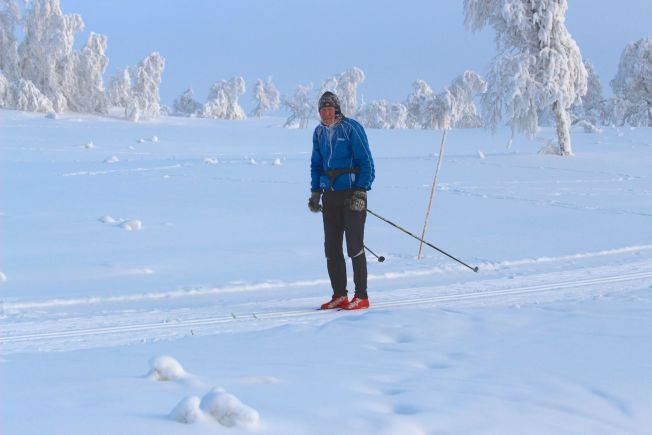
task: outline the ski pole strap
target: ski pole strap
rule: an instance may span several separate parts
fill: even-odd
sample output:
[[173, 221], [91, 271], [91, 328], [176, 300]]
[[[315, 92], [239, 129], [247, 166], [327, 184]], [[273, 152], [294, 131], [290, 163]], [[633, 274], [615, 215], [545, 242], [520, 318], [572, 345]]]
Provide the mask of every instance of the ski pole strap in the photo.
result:
[[331, 189], [333, 188], [335, 180], [338, 176], [349, 173], [356, 173], [356, 174], [360, 172], [360, 168], [356, 167], [351, 168], [333, 169], [323, 171], [323, 175], [329, 176]]
[[437, 247], [422, 239], [415, 235], [409, 231], [396, 224], [377, 214], [367, 208], [367, 212], [400, 230], [420, 241], [441, 253], [463, 265], [475, 272], [478, 272], [479, 268], [477, 266], [473, 267], [456, 258]]

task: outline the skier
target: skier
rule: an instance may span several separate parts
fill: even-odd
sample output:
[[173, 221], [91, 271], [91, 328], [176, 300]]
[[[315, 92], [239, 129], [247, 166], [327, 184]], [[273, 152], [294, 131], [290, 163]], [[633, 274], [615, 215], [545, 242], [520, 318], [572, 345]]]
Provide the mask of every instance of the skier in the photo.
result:
[[[325, 253], [327, 260], [327, 268], [333, 292], [331, 300], [321, 305], [321, 309], [343, 308], [349, 310], [369, 308], [367, 289], [367, 267], [364, 244], [364, 228], [366, 217], [367, 195], [375, 176], [374, 165], [364, 128], [356, 121], [346, 117], [341, 113], [339, 99], [333, 92], [325, 92], [319, 99], [318, 106], [321, 122], [315, 129], [313, 136], [313, 147], [311, 161], [311, 195], [308, 202], [309, 209], [316, 213], [322, 210], [325, 240]], [[347, 254], [352, 260], [355, 289], [354, 299], [348, 300], [346, 267], [343, 251], [343, 236], [346, 236]], [[322, 199], [323, 207], [319, 206]]]

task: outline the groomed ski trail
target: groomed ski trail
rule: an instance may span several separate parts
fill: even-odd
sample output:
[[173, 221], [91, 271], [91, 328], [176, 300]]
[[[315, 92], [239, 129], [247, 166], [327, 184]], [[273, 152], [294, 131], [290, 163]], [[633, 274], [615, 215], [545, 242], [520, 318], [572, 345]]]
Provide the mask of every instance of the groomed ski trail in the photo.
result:
[[[19, 352], [50, 351], [64, 351], [95, 347], [108, 347], [159, 340], [171, 340], [194, 335], [206, 335], [264, 329], [288, 323], [323, 323], [340, 316], [364, 314], [367, 310], [351, 313], [316, 310], [312, 297], [286, 301], [286, 305], [298, 307], [290, 310], [265, 311], [262, 304], [242, 304], [234, 306], [232, 312], [206, 316], [206, 310], [198, 313], [198, 317], [188, 319], [188, 310], [184, 311], [185, 318], [173, 310], [156, 314], [163, 319], [148, 321], [149, 313], [127, 312], [114, 317], [95, 316], [84, 318], [70, 318], [13, 324], [10, 332], [5, 324], [0, 335], [0, 349], [6, 354]], [[626, 291], [648, 286], [652, 283], [652, 269], [643, 267], [645, 263], [614, 268], [578, 269], [572, 272], [576, 279], [554, 280], [559, 274], [551, 273], [520, 277], [522, 282], [527, 279], [540, 283], [528, 285], [505, 286], [513, 280], [501, 278], [459, 283], [455, 293], [442, 295], [455, 285], [403, 288], [377, 294], [372, 299], [371, 311], [409, 307], [465, 306], [510, 305], [592, 297], [611, 291]], [[108, 326], [95, 326], [100, 322]], [[580, 276], [597, 275], [589, 278]]]

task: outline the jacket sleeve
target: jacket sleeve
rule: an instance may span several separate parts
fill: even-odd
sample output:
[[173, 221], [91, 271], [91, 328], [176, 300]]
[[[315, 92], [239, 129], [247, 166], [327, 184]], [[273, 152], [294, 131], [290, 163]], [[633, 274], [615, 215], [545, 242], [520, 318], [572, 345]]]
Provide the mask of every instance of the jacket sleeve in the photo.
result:
[[323, 165], [323, 158], [319, 149], [318, 141], [317, 136], [317, 130], [315, 129], [313, 136], [313, 144], [311, 160], [311, 191], [315, 191], [320, 190], [320, 183], [321, 173]]
[[355, 189], [370, 190], [373, 181], [375, 177], [375, 173], [374, 164], [366, 134], [363, 127], [358, 122], [351, 122], [351, 139], [353, 154], [353, 165], [360, 168], [360, 172], [356, 177], [353, 187]]

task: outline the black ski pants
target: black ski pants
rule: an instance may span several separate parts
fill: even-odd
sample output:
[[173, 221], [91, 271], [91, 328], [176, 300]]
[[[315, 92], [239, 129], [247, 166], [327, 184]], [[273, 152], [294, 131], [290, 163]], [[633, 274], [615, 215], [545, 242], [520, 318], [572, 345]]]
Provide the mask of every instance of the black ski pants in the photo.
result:
[[347, 254], [352, 260], [355, 289], [355, 295], [360, 298], [367, 298], [367, 265], [364, 247], [364, 229], [366, 218], [366, 210], [357, 212], [350, 210], [348, 202], [353, 193], [352, 189], [344, 191], [325, 191], [322, 198], [323, 208], [323, 219], [325, 239], [325, 253], [327, 260], [327, 266], [334, 296], [347, 296], [347, 279], [345, 259], [343, 255], [343, 237], [346, 236]]

